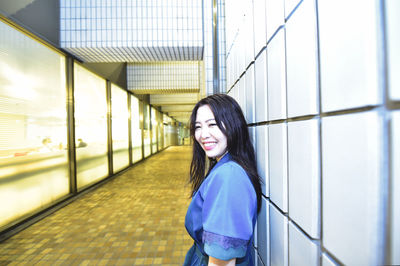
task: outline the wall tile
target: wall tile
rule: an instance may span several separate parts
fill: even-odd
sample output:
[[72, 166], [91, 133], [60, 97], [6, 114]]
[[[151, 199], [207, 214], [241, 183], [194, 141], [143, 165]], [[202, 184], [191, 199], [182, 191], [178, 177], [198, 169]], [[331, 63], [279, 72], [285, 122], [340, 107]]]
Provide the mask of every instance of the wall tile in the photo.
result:
[[313, 238], [319, 238], [320, 208], [320, 188], [319, 143], [319, 127], [317, 118], [312, 120], [292, 122], [288, 122], [288, 165], [289, 187], [289, 216], [308, 234]]
[[288, 16], [293, 10], [300, 1], [301, 3], [301, 0], [285, 0], [285, 18], [289, 17]]
[[289, 222], [289, 261], [290, 265], [307, 266], [319, 265], [319, 261], [318, 246], [310, 239], [303, 233], [291, 222]]
[[265, 49], [255, 61], [255, 106], [256, 110], [255, 115], [255, 121], [258, 122], [268, 121], [268, 108], [267, 101], [268, 103], [267, 94], [267, 69], [266, 71], [267, 64], [266, 59], [267, 61], [267, 54]]
[[246, 59], [245, 62], [246, 69], [248, 65], [253, 61], [255, 56], [254, 53], [254, 39], [253, 10], [253, 5], [252, 1], [245, 1], [246, 4], [242, 4], [242, 8], [244, 8], [246, 13], [244, 22], [245, 36], [245, 49], [244, 51]]
[[238, 102], [242, 110], [245, 117], [247, 117], [246, 100], [246, 88], [245, 77], [243, 76], [239, 79], [238, 84], [238, 97], [239, 101]]
[[325, 248], [343, 263], [349, 265], [377, 265], [382, 262], [380, 257], [384, 252], [378, 248], [379, 237], [383, 237], [384, 224], [379, 223], [383, 220], [380, 216], [379, 206], [382, 206], [383, 188], [381, 183], [382, 135], [382, 122], [378, 112], [369, 112], [326, 117], [322, 119], [322, 211], [322, 220], [323, 236], [322, 243]]
[[315, 1], [309, 0], [304, 0], [286, 23], [286, 41], [287, 85], [287, 93], [288, 117], [293, 117], [318, 113], [317, 74], [317, 51], [316, 28], [316, 16]]
[[269, 251], [270, 245], [270, 238], [269, 225], [270, 227], [269, 218], [269, 202], [263, 196], [262, 201], [262, 207], [260, 212], [258, 216], [257, 227], [257, 237], [258, 243], [257, 241], [258, 252], [261, 259], [264, 263], [265, 264], [269, 263], [270, 257], [270, 249]]
[[391, 159], [392, 174], [391, 179], [391, 189], [390, 193], [391, 197], [391, 214], [392, 220], [390, 221], [391, 227], [391, 250], [392, 252], [389, 264], [394, 265], [400, 265], [400, 245], [400, 111], [396, 111], [392, 113], [391, 130], [391, 144], [392, 142]]
[[256, 126], [256, 150], [257, 166], [258, 172], [262, 180], [262, 193], [267, 197], [269, 197], [269, 183], [268, 150], [268, 130], [266, 125]]
[[267, 48], [267, 74], [268, 78], [267, 82], [268, 90], [268, 114], [269, 120], [284, 119], [286, 118], [286, 86], [285, 63], [285, 34], [284, 29], [281, 29], [268, 45]]
[[398, 73], [400, 73], [400, 50], [397, 48], [400, 47], [400, 37], [399, 33], [400, 23], [400, 1], [396, 0], [385, 0], [386, 23], [387, 43], [387, 49], [388, 57], [387, 55], [388, 65], [388, 73], [389, 93], [391, 100], [400, 100], [400, 80], [398, 77]]
[[270, 242], [271, 244], [270, 249], [271, 261], [270, 259], [271, 266], [287, 266], [288, 264], [288, 222], [286, 217], [282, 214], [270, 203]]
[[267, 45], [267, 40], [266, 19], [266, 0], [253, 0], [254, 24], [254, 54], [257, 55], [262, 48]]
[[322, 266], [338, 266], [339, 264], [335, 262], [332, 258], [325, 253], [323, 253], [321, 257], [322, 257]]
[[254, 96], [255, 92], [254, 83], [254, 64], [252, 64], [247, 70], [245, 74], [245, 80], [246, 86], [245, 84], [246, 90], [246, 117], [247, 123], [254, 123], [254, 117], [255, 101]]
[[268, 136], [269, 158], [269, 168], [270, 190], [270, 198], [283, 212], [287, 212], [288, 208], [287, 173], [287, 132], [286, 123], [280, 124], [272, 124], [268, 126]]
[[[377, 31], [377, 5], [375, 0], [361, 0], [355, 1], [340, 0], [336, 1], [318, 1], [319, 22], [321, 85], [321, 94], [322, 108], [323, 112], [373, 105], [381, 103], [378, 78]], [[360, 12], [360, 6], [362, 6], [362, 12]]]
[[267, 30], [267, 41], [269, 41], [272, 36], [281, 25], [284, 25], [285, 21], [284, 20], [284, 0], [266, 0], [266, 8]]

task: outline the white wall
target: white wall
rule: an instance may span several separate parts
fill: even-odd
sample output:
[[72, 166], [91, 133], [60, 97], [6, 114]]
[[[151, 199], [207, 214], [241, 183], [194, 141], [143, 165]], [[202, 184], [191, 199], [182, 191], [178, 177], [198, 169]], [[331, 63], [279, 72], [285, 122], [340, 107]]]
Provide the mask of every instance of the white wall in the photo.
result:
[[292, 0], [246, 0], [226, 2], [227, 78], [228, 93], [239, 101], [255, 135], [258, 171], [263, 180], [263, 205], [257, 225], [256, 265], [387, 265], [400, 264], [400, 216], [399, 212], [400, 176], [400, 109], [400, 79], [398, 73], [400, 62], [399, 43], [400, 5], [398, 0], [356, 0], [352, 1]]

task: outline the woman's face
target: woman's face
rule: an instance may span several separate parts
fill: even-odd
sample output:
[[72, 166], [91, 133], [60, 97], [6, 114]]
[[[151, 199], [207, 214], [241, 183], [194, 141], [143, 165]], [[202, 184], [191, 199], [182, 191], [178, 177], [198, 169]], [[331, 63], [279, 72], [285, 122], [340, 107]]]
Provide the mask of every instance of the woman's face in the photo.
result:
[[204, 105], [199, 107], [197, 111], [195, 125], [195, 138], [200, 145], [203, 149], [208, 157], [218, 159], [226, 153], [227, 149], [227, 138], [219, 128], [216, 123], [214, 115], [212, 111], [208, 105]]

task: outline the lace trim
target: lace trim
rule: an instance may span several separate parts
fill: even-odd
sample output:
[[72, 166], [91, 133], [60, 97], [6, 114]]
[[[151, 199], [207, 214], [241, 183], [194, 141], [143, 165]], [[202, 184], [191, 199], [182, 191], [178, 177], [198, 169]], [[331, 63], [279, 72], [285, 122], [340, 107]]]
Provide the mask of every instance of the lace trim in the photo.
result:
[[230, 248], [232, 248], [236, 249], [241, 247], [246, 249], [247, 246], [249, 241], [247, 240], [220, 235], [205, 231], [203, 231], [202, 239], [203, 243], [210, 245], [213, 244], [217, 244], [227, 250]]

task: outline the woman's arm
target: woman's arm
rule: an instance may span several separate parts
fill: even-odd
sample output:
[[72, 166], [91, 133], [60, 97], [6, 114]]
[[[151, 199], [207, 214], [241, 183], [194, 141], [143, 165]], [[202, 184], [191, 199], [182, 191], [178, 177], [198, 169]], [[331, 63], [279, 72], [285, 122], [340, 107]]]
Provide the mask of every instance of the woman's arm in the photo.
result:
[[229, 266], [233, 265], [234, 266], [236, 263], [236, 258], [234, 258], [228, 261], [218, 259], [210, 256], [208, 266], [215, 266], [213, 265], [220, 266]]

